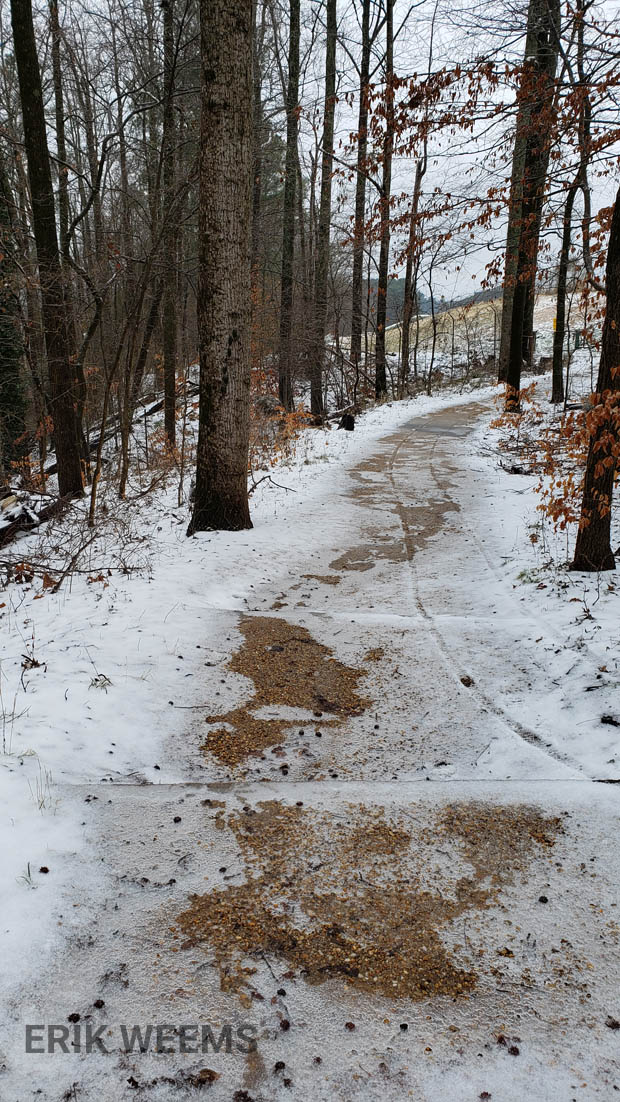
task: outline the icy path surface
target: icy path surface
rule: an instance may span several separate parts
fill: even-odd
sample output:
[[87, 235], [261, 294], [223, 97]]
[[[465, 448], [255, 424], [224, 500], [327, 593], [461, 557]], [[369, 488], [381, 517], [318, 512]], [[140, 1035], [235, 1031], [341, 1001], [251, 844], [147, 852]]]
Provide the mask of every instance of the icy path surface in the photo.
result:
[[[207, 1098], [240, 1102], [435, 1099], [505, 1102], [610, 1099], [619, 1091], [618, 790], [612, 743], [615, 729], [594, 724], [597, 713], [618, 709], [615, 683], [595, 679], [612, 668], [612, 657], [593, 644], [574, 655], [577, 683], [601, 688], [575, 710], [565, 672], [561, 629], [513, 588], [501, 567], [503, 515], [489, 510], [489, 468], [472, 460], [469, 442], [491, 405], [469, 400], [428, 413], [402, 412], [351, 444], [348, 461], [324, 471], [310, 466], [293, 493], [249, 533], [204, 535], [185, 544], [186, 561], [170, 555], [163, 601], [156, 579], [134, 619], [153, 640], [162, 628], [148, 600], [174, 625], [149, 699], [121, 687], [110, 666], [109, 724], [117, 710], [122, 769], [103, 775], [94, 751], [91, 772], [68, 760], [57, 781], [79, 832], [75, 854], [57, 859], [65, 871], [46, 956], [27, 986], [14, 990], [2, 1019], [0, 1097], [7, 1102]], [[25, 1054], [26, 1023], [67, 1026], [69, 1053]], [[126, 1051], [127, 1031], [152, 1024], [145, 1052]], [[107, 1051], [84, 1052], [88, 1031], [95, 1031]], [[135, 657], [128, 640], [124, 657], [133, 672]], [[159, 707], [163, 737], [153, 736]]]

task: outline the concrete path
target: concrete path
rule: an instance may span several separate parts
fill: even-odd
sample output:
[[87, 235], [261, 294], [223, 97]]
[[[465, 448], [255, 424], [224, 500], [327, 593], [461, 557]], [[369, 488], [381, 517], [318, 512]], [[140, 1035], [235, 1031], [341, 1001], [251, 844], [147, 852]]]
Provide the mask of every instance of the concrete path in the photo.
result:
[[[0, 1093], [5, 1102], [140, 1099], [313, 1100], [534, 1100], [611, 1099], [619, 1090], [618, 787], [591, 779], [583, 762], [566, 756], [538, 723], [523, 723], [519, 701], [540, 672], [539, 657], [496, 600], [505, 582], [495, 566], [492, 521], [463, 454], [464, 439], [485, 410], [472, 404], [413, 419], [334, 483], [332, 497], [314, 505], [322, 545], [305, 556], [292, 531], [289, 567], [252, 594], [246, 613], [211, 607], [209, 657], [204, 668], [205, 711], [190, 712], [189, 730], [168, 749], [187, 782], [174, 785], [102, 784], [70, 792], [82, 802], [91, 846], [76, 862], [76, 885], [89, 884], [91, 903], [76, 908], [66, 899], [66, 950], [5, 1018], [2, 1041], [6, 1062]], [[61, 1025], [54, 1054], [24, 1054], [24, 1023]], [[133, 1026], [140, 1027], [146, 1052], [127, 1051]], [[31, 1047], [44, 1047], [35, 1030]]]

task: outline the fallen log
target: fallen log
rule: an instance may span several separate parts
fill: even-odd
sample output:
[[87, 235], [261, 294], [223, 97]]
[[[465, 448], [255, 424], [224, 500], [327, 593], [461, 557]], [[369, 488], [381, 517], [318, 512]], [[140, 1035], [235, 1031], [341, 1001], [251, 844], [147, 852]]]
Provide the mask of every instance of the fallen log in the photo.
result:
[[45, 522], [64, 513], [75, 499], [73, 495], [69, 495], [54, 500], [37, 513], [25, 502], [18, 502], [5, 511], [8, 515], [6, 523], [0, 527], [0, 548], [4, 548], [22, 534], [28, 534]]

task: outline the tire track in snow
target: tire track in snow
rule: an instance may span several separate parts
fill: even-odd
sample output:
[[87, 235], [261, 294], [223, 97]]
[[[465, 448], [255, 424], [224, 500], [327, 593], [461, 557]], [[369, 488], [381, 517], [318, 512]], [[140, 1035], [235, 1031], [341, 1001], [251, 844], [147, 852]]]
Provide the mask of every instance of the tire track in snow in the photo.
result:
[[[415, 434], [417, 430], [414, 426], [406, 436], [397, 443], [390, 454], [387, 465], [388, 473], [394, 495], [396, 509], [402, 529], [407, 561], [410, 567], [413, 585], [413, 597], [416, 607], [426, 624], [447, 669], [456, 683], [461, 684], [460, 679], [454, 671], [455, 648], [446, 639], [437, 624], [437, 619], [424, 603], [420, 595], [417, 569], [415, 563], [416, 550], [413, 533], [408, 521], [406, 507], [401, 499], [395, 476], [395, 466], [399, 453]], [[575, 759], [552, 745], [497, 704], [474, 681], [470, 688], [479, 701], [501, 721], [512, 734], [563, 765], [574, 770], [587, 779], [595, 780]], [[439, 437], [431, 444], [429, 467], [431, 475], [440, 491], [446, 494], [446, 489], [436, 473], [433, 458], [439, 441]]]

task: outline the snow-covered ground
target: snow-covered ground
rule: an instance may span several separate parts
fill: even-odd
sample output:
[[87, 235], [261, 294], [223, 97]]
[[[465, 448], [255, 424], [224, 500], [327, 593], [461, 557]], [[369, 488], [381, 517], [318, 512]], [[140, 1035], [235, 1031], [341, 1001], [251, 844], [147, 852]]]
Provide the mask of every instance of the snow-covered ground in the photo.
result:
[[[2, 982], [9, 983], [37, 972], [64, 932], [50, 919], [72, 870], [70, 861], [82, 844], [81, 809], [58, 797], [57, 783], [124, 782], [174, 783], [180, 776], [172, 760], [160, 760], [162, 749], [173, 734], [182, 732], [205, 694], [199, 674], [214, 656], [208, 642], [216, 608], [248, 609], [253, 587], [284, 566], [292, 571], [299, 555], [311, 555], [317, 533], [310, 505], [328, 494], [335, 480], [380, 438], [416, 414], [471, 401], [471, 393], [387, 404], [367, 412], [358, 422], [355, 432], [313, 429], [303, 434], [294, 460], [271, 470], [273, 481], [263, 481], [252, 498], [253, 531], [242, 534], [212, 533], [187, 540], [188, 509], [177, 506], [176, 487], [129, 505], [113, 504], [132, 531], [131, 552], [139, 567], [126, 577], [118, 567], [109, 573], [106, 564], [123, 558], [107, 532], [92, 550], [91, 571], [68, 578], [56, 594], [41, 579], [9, 584], [0, 594], [0, 674], [2, 741], [0, 764], [0, 802], [4, 843], [0, 859], [1, 924], [5, 959]], [[25, 562], [37, 557], [38, 535], [21, 538], [18, 552]]]
[[[334, 800], [363, 799], [355, 784], [376, 784], [378, 803], [410, 799], [381, 793], [381, 783], [433, 781], [441, 804], [452, 791], [494, 802], [506, 781], [515, 786], [510, 800], [552, 805], [560, 783], [574, 814], [586, 818], [582, 846], [600, 850], [614, 816], [613, 790], [582, 782], [619, 778], [618, 595], [612, 578], [569, 574], [565, 567], [573, 535], [529, 540], [533, 524], [541, 534], [533, 477], [507, 474], [499, 465], [498, 435], [487, 428], [497, 390], [490, 388], [383, 405], [362, 415], [353, 433], [313, 429], [303, 434], [295, 457], [273, 469], [252, 495], [253, 531], [186, 536], [187, 506], [177, 507], [176, 488], [121, 506], [125, 547], [121, 552], [109, 527], [91, 548], [88, 572], [67, 577], [57, 592], [38, 575], [9, 583], [0, 595], [3, 750], [0, 765], [3, 847], [0, 870], [3, 958], [2, 994], [16, 1015], [22, 995], [36, 1017], [38, 984], [52, 963], [62, 983], [62, 954], [67, 944], [85, 944], [100, 915], [109, 925], [110, 895], [103, 882], [118, 870], [119, 855], [140, 829], [139, 796], [156, 788], [155, 812], [142, 812], [151, 839], [160, 832], [159, 808], [175, 802], [175, 784], [235, 782], [251, 804], [263, 784], [266, 799], [275, 799], [277, 761], [252, 761], [240, 770], [204, 760], [197, 752], [205, 713], [222, 713], [238, 704], [243, 680], [224, 676], [225, 663], [239, 644], [238, 615], [280, 609], [352, 662], [371, 649], [389, 654], [390, 670], [370, 677], [376, 724], [352, 717], [346, 749], [323, 738], [321, 759], [292, 736], [284, 767], [303, 801], [321, 807], [320, 784], [337, 779]], [[496, 1100], [521, 1099], [536, 1086], [536, 1060], [519, 1064], [496, 1050], [486, 1060], [487, 1077], [474, 1095], [476, 1054], [430, 1066], [422, 1079], [430, 1099], [440, 1084], [456, 1100], [479, 1096], [484, 1086]], [[403, 1071], [399, 1081], [352, 1090], [349, 1080], [299, 1098], [398, 1098], [412, 1081]], [[539, 1099], [569, 1098], [578, 1072], [553, 1069], [554, 1047]], [[121, 931], [136, 916], [152, 931], [149, 903], [119, 903]], [[610, 1079], [585, 1060], [595, 1086], [578, 1097], [602, 1097], [614, 1075], [613, 1056], [607, 1055]], [[39, 535], [20, 541], [24, 562], [36, 561]], [[93, 813], [109, 846], [102, 854], [92, 847]], [[179, 847], [161, 826], [162, 863]], [[586, 928], [567, 909], [564, 918], [577, 942]], [[593, 788], [600, 792], [600, 818], [587, 816]], [[598, 1008], [609, 998], [608, 976], [594, 1000]], [[126, 1096], [110, 1087], [97, 1097], [116, 1102]], [[544, 871], [558, 893], [564, 873]], [[197, 892], [203, 869], [181, 890]], [[600, 971], [599, 948], [579, 944], [579, 952], [591, 951]], [[402, 526], [400, 550], [389, 526]], [[342, 580], [335, 586], [324, 579], [336, 569]], [[613, 893], [606, 881], [600, 914]], [[280, 1085], [256, 1097], [279, 1098]], [[122, 573], [124, 555], [136, 569]]]
[[[489, 568], [487, 579], [497, 586], [497, 615], [513, 617], [515, 653], [508, 659], [517, 665], [527, 658], [528, 669], [540, 668], [540, 684], [523, 684], [520, 691], [511, 694], [511, 702], [526, 722], [547, 730], [553, 742], [580, 761], [589, 776], [620, 778], [620, 590], [614, 573], [587, 574], [568, 569], [574, 548], [576, 524], [555, 531], [553, 522], [540, 511], [539, 474], [506, 473], [515, 457], [501, 452], [500, 445], [503, 429], [490, 429], [484, 421], [468, 441], [470, 470], [483, 476], [485, 503], [472, 537]], [[579, 401], [591, 392], [590, 358], [587, 350], [575, 355], [571, 380], [570, 401]], [[537, 401], [548, 419], [555, 415], [549, 404], [550, 380], [546, 375], [536, 381]], [[620, 515], [616, 504], [612, 520], [612, 548], [620, 548]]]

